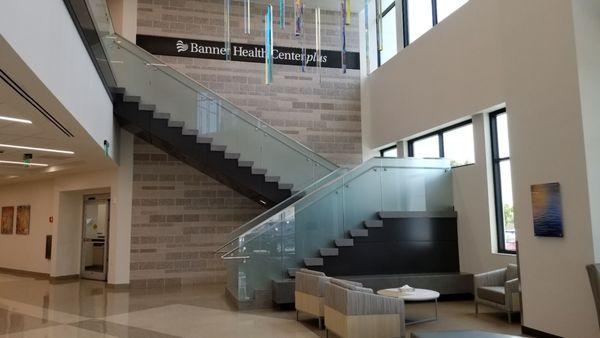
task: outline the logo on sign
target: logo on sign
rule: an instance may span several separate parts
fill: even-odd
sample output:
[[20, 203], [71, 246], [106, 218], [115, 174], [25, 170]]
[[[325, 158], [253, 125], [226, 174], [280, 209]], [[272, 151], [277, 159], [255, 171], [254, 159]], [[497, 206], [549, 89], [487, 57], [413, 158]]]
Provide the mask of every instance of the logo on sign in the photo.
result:
[[176, 44], [177, 52], [179, 53], [187, 51], [189, 49], [189, 45], [185, 43], [181, 40], [178, 40]]

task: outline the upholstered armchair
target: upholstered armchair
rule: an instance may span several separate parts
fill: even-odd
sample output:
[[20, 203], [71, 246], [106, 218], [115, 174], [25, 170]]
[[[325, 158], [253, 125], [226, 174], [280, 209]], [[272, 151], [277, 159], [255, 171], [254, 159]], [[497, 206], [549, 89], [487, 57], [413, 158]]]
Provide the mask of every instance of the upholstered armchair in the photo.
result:
[[597, 312], [599, 326], [600, 324], [600, 264], [587, 265], [586, 269], [587, 269], [593, 294]]
[[509, 324], [512, 320], [512, 314], [516, 312], [520, 312], [520, 286], [518, 276], [518, 269], [517, 265], [511, 264], [506, 268], [500, 269], [475, 275], [474, 279], [475, 311], [477, 315], [479, 311], [479, 305], [484, 305], [496, 308], [505, 311], [507, 314]]
[[322, 326], [322, 319], [324, 316], [324, 301], [325, 285], [329, 282], [329, 278], [324, 273], [306, 269], [301, 269], [296, 272], [295, 279], [295, 306], [298, 318], [300, 312], [305, 313], [318, 318], [320, 329]]
[[405, 337], [405, 318], [404, 303], [403, 299], [381, 296], [373, 293], [373, 290], [357, 286], [341, 280], [331, 279], [330, 283], [326, 284], [324, 312], [327, 332], [331, 331], [341, 338], [362, 338], [366, 337], [377, 338]]

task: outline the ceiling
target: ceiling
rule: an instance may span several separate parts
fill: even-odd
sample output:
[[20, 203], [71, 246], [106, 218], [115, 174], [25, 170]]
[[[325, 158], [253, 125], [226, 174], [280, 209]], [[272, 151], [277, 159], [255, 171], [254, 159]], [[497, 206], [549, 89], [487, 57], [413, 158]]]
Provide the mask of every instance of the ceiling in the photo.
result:
[[[0, 116], [30, 120], [31, 124], [7, 121], [0, 119], [0, 185], [15, 183], [22, 181], [48, 178], [56, 176], [115, 167], [115, 163], [103, 154], [102, 148], [86, 131], [73, 116], [34, 74], [0, 35], [0, 68], [6, 75], [0, 78]], [[56, 120], [75, 136], [69, 137], [45, 116], [29, 100], [31, 99]], [[1, 145], [10, 145], [71, 151], [75, 154], [65, 154], [36, 150], [15, 149], [7, 148]], [[33, 154], [32, 163], [48, 164], [44, 167], [36, 166], [25, 166], [23, 159], [24, 154]], [[1, 161], [21, 162], [18, 164], [8, 164]], [[15, 83], [22, 91], [15, 89]]]

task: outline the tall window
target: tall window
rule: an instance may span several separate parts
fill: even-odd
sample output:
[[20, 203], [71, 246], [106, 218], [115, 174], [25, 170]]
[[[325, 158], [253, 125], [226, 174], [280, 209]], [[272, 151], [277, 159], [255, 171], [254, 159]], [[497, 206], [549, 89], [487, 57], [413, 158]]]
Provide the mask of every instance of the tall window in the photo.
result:
[[506, 110], [500, 110], [500, 111], [490, 114], [492, 149], [493, 170], [495, 201], [495, 212], [497, 229], [498, 251], [502, 253], [515, 253], [516, 249], [516, 236], [514, 220], [514, 211], [511, 170], [507, 116]]
[[450, 160], [453, 167], [475, 163], [473, 128], [472, 121], [468, 120], [459, 124], [446, 128], [434, 132], [412, 140], [408, 141], [409, 157], [426, 158], [446, 158]]
[[380, 66], [386, 62], [397, 53], [397, 39], [396, 16], [396, 11], [395, 0], [381, 0], [382, 12], [381, 20], [382, 48], [378, 53], [378, 66]]
[[398, 157], [398, 151], [397, 146], [393, 146], [380, 150], [380, 153], [381, 157], [394, 158]]
[[403, 8], [404, 45], [407, 46], [416, 40], [441, 21], [447, 17], [469, 0], [402, 0]]

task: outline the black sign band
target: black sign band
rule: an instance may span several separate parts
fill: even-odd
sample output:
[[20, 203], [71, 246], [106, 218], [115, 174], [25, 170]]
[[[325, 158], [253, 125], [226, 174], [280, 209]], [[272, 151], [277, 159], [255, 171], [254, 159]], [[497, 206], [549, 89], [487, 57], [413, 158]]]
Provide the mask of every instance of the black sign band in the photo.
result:
[[[222, 60], [226, 60], [226, 51], [224, 42], [204, 40], [198, 40], [179, 38], [164, 37], [145, 35], [137, 35], [137, 44], [152, 54], [159, 55], [198, 58]], [[259, 63], [264, 63], [265, 50], [263, 45], [259, 45], [231, 43], [231, 60], [236, 61]], [[273, 46], [273, 63], [276, 64], [302, 66], [302, 49], [298, 48]], [[341, 51], [321, 50], [321, 66], [327, 68], [341, 68]], [[353, 52], [347, 52], [347, 69], [360, 69], [360, 64], [359, 53]], [[317, 52], [313, 49], [306, 49], [307, 66], [312, 67], [317, 67]]]

